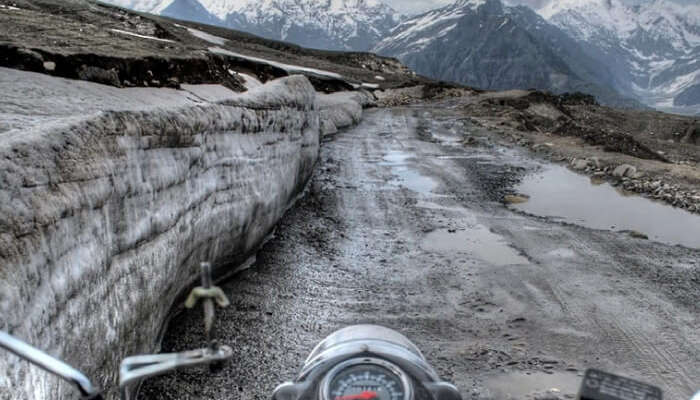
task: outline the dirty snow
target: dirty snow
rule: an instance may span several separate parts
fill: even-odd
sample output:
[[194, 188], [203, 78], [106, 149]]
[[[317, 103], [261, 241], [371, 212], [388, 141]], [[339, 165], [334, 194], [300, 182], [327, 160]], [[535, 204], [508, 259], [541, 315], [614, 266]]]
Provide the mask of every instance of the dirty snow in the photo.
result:
[[187, 28], [190, 34], [198, 38], [206, 41], [210, 43], [219, 45], [224, 46], [228, 40], [196, 29], [191, 28]]

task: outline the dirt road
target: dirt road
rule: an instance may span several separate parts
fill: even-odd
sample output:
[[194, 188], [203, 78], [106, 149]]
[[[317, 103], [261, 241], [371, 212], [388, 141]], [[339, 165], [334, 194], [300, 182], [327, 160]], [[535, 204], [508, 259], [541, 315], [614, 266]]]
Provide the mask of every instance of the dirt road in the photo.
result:
[[[324, 145], [321, 162], [305, 196], [283, 219], [274, 238], [262, 249], [254, 266], [223, 285], [233, 305], [219, 312], [217, 337], [235, 348], [236, 358], [219, 372], [186, 371], [153, 380], [143, 387], [141, 399], [265, 399], [279, 382], [293, 378], [313, 345], [335, 329], [354, 323], [375, 323], [397, 329], [416, 342], [441, 375], [461, 388], [464, 399], [525, 399], [547, 394], [552, 398], [573, 398], [583, 370], [595, 366], [661, 385], [667, 399], [687, 399], [700, 388], [699, 251], [664, 245], [608, 231], [597, 231], [513, 212], [500, 204], [504, 192], [539, 163], [497, 142], [498, 138], [470, 125], [447, 107], [383, 109], [368, 111], [360, 126], [339, 134]], [[202, 346], [201, 315], [197, 311], [175, 318], [162, 346], [165, 352]], [[468, 147], [463, 144], [466, 135], [474, 138]]]

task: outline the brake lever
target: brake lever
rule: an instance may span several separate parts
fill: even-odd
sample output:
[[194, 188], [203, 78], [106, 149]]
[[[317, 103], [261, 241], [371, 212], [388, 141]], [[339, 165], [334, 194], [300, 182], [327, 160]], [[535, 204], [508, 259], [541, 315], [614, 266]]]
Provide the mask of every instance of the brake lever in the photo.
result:
[[84, 374], [60, 360], [51, 356], [44, 352], [0, 330], [0, 347], [33, 364], [48, 372], [57, 376], [68, 382], [75, 387], [80, 393], [81, 399], [92, 400], [102, 400], [101, 391], [91, 383], [91, 382]]

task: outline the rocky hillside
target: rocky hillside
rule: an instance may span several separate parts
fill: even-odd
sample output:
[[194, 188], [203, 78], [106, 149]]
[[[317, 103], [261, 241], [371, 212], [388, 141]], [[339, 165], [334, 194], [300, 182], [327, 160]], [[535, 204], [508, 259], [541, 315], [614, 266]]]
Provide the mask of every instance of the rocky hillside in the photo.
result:
[[400, 17], [395, 10], [378, 0], [256, 0], [234, 1], [206, 0], [108, 0], [107, 2], [137, 10], [180, 19], [212, 24], [252, 33], [266, 38], [291, 42], [305, 47], [323, 49], [365, 51], [381, 40], [398, 21]]
[[396, 27], [389, 36], [372, 50], [380, 54], [396, 57], [419, 73], [433, 78], [456, 82], [485, 89], [539, 88], [558, 92], [583, 91], [595, 95], [605, 104], [620, 106], [639, 106], [637, 102], [623, 97], [610, 88], [611, 82], [605, 78], [610, 75], [605, 66], [585, 55], [576, 42], [559, 29], [548, 23], [529, 8], [523, 7], [507, 7], [499, 0], [460, 0], [453, 4], [415, 17], [405, 21]]

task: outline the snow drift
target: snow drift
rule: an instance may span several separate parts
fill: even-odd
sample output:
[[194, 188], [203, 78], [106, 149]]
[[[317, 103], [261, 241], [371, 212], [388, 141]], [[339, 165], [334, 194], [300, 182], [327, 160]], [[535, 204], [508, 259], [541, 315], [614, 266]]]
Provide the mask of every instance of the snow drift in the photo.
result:
[[[303, 188], [318, 157], [321, 124], [314, 89], [304, 76], [282, 78], [240, 95], [216, 85], [184, 86], [185, 90], [136, 88], [124, 89], [0, 68], [0, 203], [0, 328], [78, 367], [103, 388], [115, 389], [119, 361], [126, 356], [156, 350], [159, 332], [176, 296], [196, 279], [200, 260], [211, 260], [220, 266], [236, 264], [256, 249]], [[71, 387], [8, 354], [0, 357], [0, 399], [52, 399], [75, 398]]]

